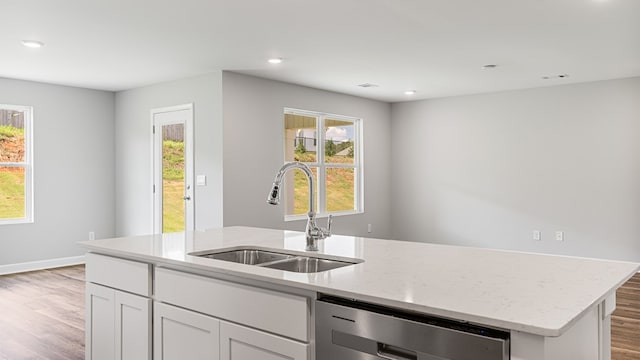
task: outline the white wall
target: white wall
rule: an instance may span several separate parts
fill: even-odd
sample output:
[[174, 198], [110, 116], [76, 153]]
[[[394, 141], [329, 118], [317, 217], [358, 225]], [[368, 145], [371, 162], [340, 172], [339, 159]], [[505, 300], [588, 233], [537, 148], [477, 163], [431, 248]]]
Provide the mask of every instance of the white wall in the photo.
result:
[[[392, 104], [393, 234], [395, 238], [418, 241], [447, 243], [593, 257], [640, 261], [640, 78], [628, 79], [402, 103]], [[530, 238], [533, 229], [542, 231], [542, 241], [536, 242]], [[565, 231], [565, 242], [554, 241], [555, 231]]]
[[[390, 156], [390, 105], [386, 103], [274, 81], [224, 71], [223, 76], [224, 148], [224, 226], [246, 225], [297, 230], [304, 230], [305, 221], [284, 222], [284, 206], [271, 206], [266, 203], [266, 197], [276, 172], [283, 163], [283, 109], [287, 107], [358, 117], [363, 119], [365, 148], [364, 153], [364, 202], [365, 214], [335, 217], [333, 224], [334, 233], [387, 238], [390, 234], [390, 201], [389, 196], [390, 176], [389, 172]], [[366, 228], [370, 222], [373, 226], [373, 232], [367, 235]], [[324, 227], [325, 222], [320, 219], [319, 224]]]
[[222, 111], [221, 107], [222, 91], [222, 74], [217, 72], [202, 76], [164, 83], [147, 87], [118, 92], [116, 96], [116, 136], [116, 221], [117, 235], [124, 236], [152, 233], [152, 194], [150, 186], [151, 182], [151, 124], [150, 113], [151, 109], [189, 103], [194, 103], [194, 145], [195, 175], [207, 175], [207, 186], [195, 186], [195, 225], [197, 230], [222, 226]]
[[114, 128], [113, 124], [114, 110], [114, 95], [110, 92], [91, 90], [0, 78], [0, 103], [33, 106], [34, 112], [34, 168], [35, 222], [31, 224], [0, 225], [0, 265], [13, 264], [82, 255], [86, 251], [76, 245], [77, 241], [88, 240], [88, 233], [93, 230], [98, 238], [112, 237], [114, 233]]

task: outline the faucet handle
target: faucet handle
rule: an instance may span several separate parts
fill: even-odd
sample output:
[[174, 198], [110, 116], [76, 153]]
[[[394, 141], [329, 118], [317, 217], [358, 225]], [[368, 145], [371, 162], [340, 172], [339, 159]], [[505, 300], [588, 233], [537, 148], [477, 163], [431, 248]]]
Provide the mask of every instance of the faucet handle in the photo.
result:
[[331, 229], [333, 216], [330, 214], [328, 217], [326, 233], [324, 234], [328, 237], [331, 236]]

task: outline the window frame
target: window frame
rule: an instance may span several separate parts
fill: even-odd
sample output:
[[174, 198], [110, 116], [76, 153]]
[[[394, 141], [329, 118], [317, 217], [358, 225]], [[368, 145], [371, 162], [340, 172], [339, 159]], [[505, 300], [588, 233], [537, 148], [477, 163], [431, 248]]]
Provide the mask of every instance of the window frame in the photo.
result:
[[0, 167], [23, 167], [25, 172], [24, 178], [25, 185], [25, 216], [21, 218], [0, 218], [0, 225], [8, 225], [17, 224], [34, 223], [34, 183], [33, 149], [33, 120], [34, 114], [32, 106], [0, 104], [0, 109], [18, 111], [24, 112], [24, 127], [25, 149], [24, 162], [0, 162]]
[[[328, 217], [328, 215], [337, 216], [360, 214], [364, 213], [364, 199], [363, 142], [362, 118], [314, 111], [291, 108], [284, 108], [283, 115], [283, 130], [286, 121], [285, 115], [289, 114], [306, 116], [316, 118], [316, 161], [312, 163], [306, 162], [302, 162], [312, 169], [317, 169], [317, 183], [316, 181], [317, 195], [316, 202], [318, 210], [316, 214], [316, 218], [321, 218]], [[326, 134], [324, 130], [325, 119], [334, 120], [340, 120], [352, 122], [354, 127], [354, 151], [353, 164], [335, 163], [325, 163]], [[326, 195], [326, 168], [350, 168], [354, 169], [354, 210], [327, 212]], [[284, 221], [294, 221], [306, 219], [308, 215], [304, 214], [288, 215], [285, 210]], [[286, 160], [287, 152], [286, 139], [283, 140], [283, 157], [284, 163], [289, 162]], [[290, 192], [285, 191], [285, 197]], [[287, 187], [292, 185], [284, 183]]]

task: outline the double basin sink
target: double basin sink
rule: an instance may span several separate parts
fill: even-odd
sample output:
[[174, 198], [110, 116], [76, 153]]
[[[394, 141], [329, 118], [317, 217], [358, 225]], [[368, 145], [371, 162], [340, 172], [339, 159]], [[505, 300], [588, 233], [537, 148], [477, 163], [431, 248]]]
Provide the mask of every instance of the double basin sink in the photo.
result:
[[251, 248], [243, 248], [245, 249], [222, 250], [193, 253], [191, 255], [207, 258], [257, 266], [268, 268], [300, 273], [315, 273], [334, 269], [355, 264], [362, 260], [352, 259], [355, 261], [349, 261], [337, 260], [312, 256], [305, 256], [280, 252], [272, 250], [257, 249]]

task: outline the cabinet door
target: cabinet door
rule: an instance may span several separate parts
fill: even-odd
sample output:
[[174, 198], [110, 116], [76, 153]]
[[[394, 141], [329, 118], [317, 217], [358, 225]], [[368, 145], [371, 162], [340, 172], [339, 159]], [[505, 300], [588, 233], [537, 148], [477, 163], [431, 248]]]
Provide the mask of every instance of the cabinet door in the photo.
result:
[[220, 321], [211, 317], [162, 303], [154, 302], [154, 360], [219, 360], [219, 329]]
[[310, 346], [307, 344], [237, 325], [225, 322], [221, 322], [220, 327], [220, 339], [221, 355], [220, 360], [254, 360], [258, 359], [263, 360], [306, 360], [310, 359]]
[[86, 300], [85, 319], [86, 327], [85, 350], [85, 360], [114, 360], [115, 322], [114, 310], [115, 292], [111, 289], [91, 283], [87, 283], [85, 293]]
[[115, 291], [115, 340], [116, 360], [151, 360], [151, 300], [147, 298], [119, 291]]

